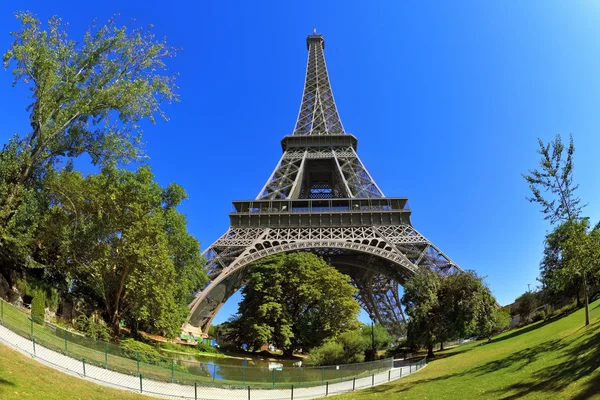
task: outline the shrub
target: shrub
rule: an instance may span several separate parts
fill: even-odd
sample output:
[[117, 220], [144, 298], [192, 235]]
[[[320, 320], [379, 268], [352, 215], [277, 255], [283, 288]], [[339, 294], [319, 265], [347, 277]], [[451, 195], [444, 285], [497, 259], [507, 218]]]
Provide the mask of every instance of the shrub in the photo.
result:
[[35, 323], [41, 324], [44, 322], [45, 310], [45, 295], [43, 291], [36, 291], [33, 293], [33, 297], [31, 305], [31, 316]]
[[322, 345], [310, 351], [309, 357], [304, 361], [308, 365], [331, 365], [364, 362], [364, 351], [371, 348], [365, 340], [361, 332], [357, 330], [352, 331], [347, 331], [339, 335], [335, 338], [326, 342]]
[[311, 366], [320, 365], [328, 365], [339, 364], [343, 357], [344, 351], [343, 345], [335, 340], [331, 340], [326, 342], [322, 345], [318, 347], [313, 349], [308, 356], [305, 361], [306, 364]]
[[406, 339], [401, 339], [393, 345], [393, 346], [386, 350], [385, 355], [385, 357], [392, 357], [403, 356], [407, 353], [409, 352], [409, 351]]
[[99, 340], [108, 341], [110, 337], [110, 330], [102, 318], [100, 318], [97, 314], [93, 314], [89, 317], [82, 315], [78, 316], [75, 322], [76, 328], [87, 336], [95, 340]]
[[535, 322], [542, 321], [546, 319], [546, 314], [545, 310], [540, 310], [535, 313], [531, 319], [531, 322]]
[[120, 342], [121, 349], [124, 356], [131, 359], [139, 359], [139, 361], [150, 364], [169, 368], [171, 364], [170, 360], [162, 355], [156, 348], [150, 345], [128, 337]]

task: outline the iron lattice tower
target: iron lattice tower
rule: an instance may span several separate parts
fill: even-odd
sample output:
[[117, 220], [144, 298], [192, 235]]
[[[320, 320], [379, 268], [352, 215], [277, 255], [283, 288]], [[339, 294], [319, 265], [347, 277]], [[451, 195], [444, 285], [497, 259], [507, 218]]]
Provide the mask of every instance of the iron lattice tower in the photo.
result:
[[207, 259], [209, 282], [197, 295], [189, 306], [190, 312], [182, 330], [197, 335], [204, 335], [222, 305], [244, 284], [246, 267], [253, 262], [268, 255], [298, 251], [310, 251], [320, 254], [329, 263], [350, 276], [358, 291], [358, 300], [371, 317], [393, 332], [405, 321], [400, 304], [398, 288], [412, 274], [421, 268], [430, 268], [443, 273], [461, 269], [412, 226], [406, 198], [386, 198], [357, 155], [357, 139], [351, 134], [346, 133], [335, 104], [324, 56], [324, 38], [316, 33], [307, 37], [308, 58], [303, 96], [297, 121], [292, 135], [285, 136], [281, 142], [283, 154], [273, 172], [255, 200], [233, 202], [229, 230], [202, 253]]

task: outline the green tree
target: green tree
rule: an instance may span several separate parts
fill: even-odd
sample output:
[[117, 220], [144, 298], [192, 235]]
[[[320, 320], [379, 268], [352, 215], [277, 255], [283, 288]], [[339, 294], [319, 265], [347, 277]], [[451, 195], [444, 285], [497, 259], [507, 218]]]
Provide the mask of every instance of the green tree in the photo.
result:
[[[161, 108], [162, 103], [177, 100], [174, 78], [166, 74], [165, 59], [174, 55], [174, 50], [163, 41], [157, 41], [149, 30], [131, 30], [116, 26], [114, 19], [101, 27], [94, 26], [84, 34], [83, 40], [77, 41], [68, 38], [66, 26], [59, 18], [52, 17], [45, 27], [32, 13], [24, 12], [16, 15], [21, 24], [20, 30], [11, 33], [14, 41], [3, 57], [5, 69], [13, 68], [14, 84], [23, 83], [31, 90], [31, 102], [29, 106], [31, 131], [20, 137], [16, 137], [3, 149], [0, 161], [0, 256], [16, 242], [30, 244], [31, 228], [27, 225], [22, 226], [24, 212], [36, 207], [31, 193], [38, 188], [40, 178], [61, 162], [87, 153], [94, 164], [138, 160], [142, 157], [140, 123], [145, 117], [153, 121], [156, 116], [166, 118]], [[36, 221], [26, 221], [32, 226]]]
[[563, 224], [565, 228], [569, 233], [560, 244], [562, 260], [565, 268], [560, 269], [555, 277], [558, 285], [567, 286], [574, 279], [583, 283], [585, 307], [585, 325], [589, 325], [589, 282], [597, 281], [600, 269], [600, 229], [594, 229], [590, 231], [589, 219], [585, 218], [578, 221], [570, 221]]
[[490, 338], [495, 324], [495, 311], [498, 307], [495, 299], [481, 277], [473, 271], [466, 271], [445, 276], [441, 278], [435, 273], [425, 269], [411, 277], [404, 286], [404, 293], [402, 301], [409, 316], [408, 331], [408, 342], [413, 347], [423, 346], [427, 348], [429, 357], [433, 357], [433, 344], [440, 343], [443, 350], [443, 342], [449, 340], [468, 336], [482, 331]]
[[48, 266], [49, 274], [61, 277], [65, 284], [64, 290], [86, 296], [92, 306], [95, 302], [101, 310], [104, 318], [116, 335], [119, 331], [119, 323], [123, 318], [131, 329], [145, 328], [171, 337], [176, 335], [187, 314], [187, 294], [204, 283], [205, 277], [198, 242], [187, 233], [185, 218], [174, 209], [185, 197], [185, 192], [174, 183], [163, 189], [154, 180], [149, 167], [143, 166], [134, 172], [107, 166], [97, 175], [91, 175], [85, 178], [79, 173], [66, 170], [55, 176], [49, 186], [52, 200], [50, 211], [45, 220], [40, 242], [46, 244], [41, 255]]
[[535, 292], [527, 291], [516, 299], [517, 306], [516, 310], [521, 319], [524, 323], [528, 323], [530, 319], [531, 314], [537, 309], [538, 305], [538, 298]]
[[300, 252], [268, 257], [250, 266], [247, 272], [247, 283], [242, 290], [243, 297], [239, 307], [239, 315], [230, 322], [230, 326], [234, 332], [232, 336], [237, 343], [246, 343], [256, 349], [266, 343], [272, 343], [289, 354], [295, 350], [302, 349], [306, 351], [322, 344], [325, 340], [357, 326], [356, 317], [360, 308], [354, 297], [356, 290], [350, 283], [350, 278], [329, 265], [320, 257], [308, 252]]
[[491, 295], [487, 295], [483, 292], [480, 301], [480, 307], [477, 318], [476, 316], [477, 334], [481, 337], [487, 337], [489, 343], [492, 339], [492, 336], [509, 328], [512, 320], [510, 313], [506, 310], [498, 307], [495, 299]]
[[554, 141], [545, 144], [542, 140], [538, 138], [539, 148], [537, 152], [541, 155], [540, 166], [542, 170], [530, 170], [528, 175], [522, 175], [529, 184], [533, 197], [526, 199], [531, 202], [538, 203], [544, 208], [540, 211], [545, 214], [545, 219], [550, 220], [551, 224], [559, 223], [577, 219], [581, 211], [580, 199], [575, 193], [578, 187], [573, 180], [573, 157], [575, 149], [572, 135], [570, 138], [569, 147], [565, 149], [561, 136], [557, 135]]
[[407, 338], [411, 347], [426, 347], [428, 351], [428, 357], [434, 357], [433, 348], [434, 344], [439, 341], [438, 336], [441, 317], [440, 312], [440, 305], [438, 295], [441, 284], [439, 276], [435, 273], [429, 270], [421, 270], [411, 277], [404, 285], [404, 293], [401, 301], [404, 306], [409, 319], [407, 330]]
[[566, 266], [563, 259], [564, 244], [571, 233], [567, 224], [559, 224], [553, 231], [546, 235], [544, 243], [544, 254], [540, 266], [540, 277], [539, 279], [543, 286], [544, 300], [551, 304], [562, 304], [566, 298], [569, 300], [576, 297], [578, 308], [581, 304], [582, 283], [581, 276], [564, 275], [564, 270]]
[[540, 162], [541, 170], [531, 170], [528, 175], [523, 174], [531, 189], [533, 197], [527, 199], [543, 206], [542, 211], [551, 224], [559, 223], [564, 226], [567, 230], [556, 232], [556, 236], [561, 236], [566, 239], [561, 243], [569, 246], [569, 250], [561, 249], [569, 253], [569, 265], [557, 263], [546, 254], [541, 266], [543, 279], [552, 286], [559, 286], [567, 290], [579, 281], [584, 290], [585, 312], [586, 325], [589, 325], [589, 294], [588, 273], [591, 262], [588, 253], [592, 252], [590, 245], [593, 241], [587, 237], [587, 225], [584, 230], [585, 234], [581, 234], [579, 228], [581, 210], [580, 199], [575, 193], [578, 187], [574, 182], [573, 173], [573, 157], [575, 149], [572, 135], [567, 149], [563, 144], [559, 134], [553, 141], [545, 145], [540, 139], [538, 153], [542, 156]]

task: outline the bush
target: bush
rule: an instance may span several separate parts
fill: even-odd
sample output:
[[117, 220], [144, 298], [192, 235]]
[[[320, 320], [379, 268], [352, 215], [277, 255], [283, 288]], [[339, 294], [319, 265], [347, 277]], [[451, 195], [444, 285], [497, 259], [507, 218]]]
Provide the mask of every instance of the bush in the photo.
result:
[[209, 345], [203, 343], [199, 343], [193, 346], [187, 345], [182, 345], [170, 343], [161, 343], [160, 347], [166, 350], [176, 351], [181, 352], [193, 354], [200, 353], [205, 353], [218, 354], [221, 352], [213, 347]]
[[309, 355], [305, 360], [306, 365], [312, 366], [321, 365], [328, 365], [339, 364], [343, 357], [344, 351], [343, 345], [335, 340], [331, 340], [326, 342], [322, 345], [312, 350]]
[[365, 350], [370, 349], [370, 345], [365, 340], [361, 331], [355, 330], [345, 332], [333, 339], [326, 342], [322, 345], [310, 351], [309, 357], [304, 361], [308, 365], [333, 365], [363, 362]]
[[45, 310], [45, 295], [43, 291], [35, 291], [33, 295], [31, 306], [31, 316], [35, 323], [41, 324], [44, 322]]
[[81, 315], [76, 319], [75, 324], [76, 328], [87, 336], [95, 340], [99, 340], [108, 341], [110, 337], [110, 330], [102, 318], [95, 314], [92, 314], [89, 318], [85, 315]]
[[406, 339], [401, 339], [393, 345], [393, 346], [386, 350], [385, 356], [388, 357], [395, 357], [400, 355], [404, 356], [405, 354], [409, 352], [409, 351]]
[[131, 338], [121, 340], [120, 345], [122, 350], [122, 354], [126, 357], [132, 359], [140, 359], [138, 361], [167, 368], [171, 368], [171, 360], [165, 357], [154, 347], [150, 345]]
[[542, 309], [541, 311], [536, 312], [531, 319], [531, 322], [536, 322], [541, 321], [545, 319], [545, 313]]

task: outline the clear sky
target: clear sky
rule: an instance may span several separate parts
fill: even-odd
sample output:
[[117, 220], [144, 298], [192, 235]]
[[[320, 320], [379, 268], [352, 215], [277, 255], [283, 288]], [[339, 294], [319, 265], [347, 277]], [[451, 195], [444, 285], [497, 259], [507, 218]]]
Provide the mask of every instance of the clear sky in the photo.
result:
[[[520, 174], [537, 166], [537, 137], [547, 141], [560, 132], [566, 139], [571, 132], [576, 143], [575, 175], [583, 202], [590, 203], [584, 212], [595, 222], [600, 219], [599, 185], [600, 107], [600, 5], [591, 1], [548, 1], [384, 2], [344, 1], [205, 2], [125, 1], [106, 0], [101, 2], [49, 1], [0, 2], [0, 47], [3, 53], [12, 40], [7, 33], [18, 26], [13, 14], [17, 9], [34, 11], [42, 20], [56, 14], [71, 24], [72, 38], [78, 38], [95, 17], [101, 22], [118, 13], [122, 24], [134, 27], [154, 24], [157, 35], [182, 50], [169, 67], [179, 74], [181, 102], [166, 108], [171, 121], [145, 127], [149, 163], [162, 185], [175, 181], [183, 186], [191, 196], [180, 209], [188, 216], [190, 230], [201, 242], [203, 250], [227, 230], [231, 200], [255, 198], [281, 156], [280, 139], [293, 130], [301, 99], [307, 55], [305, 37], [315, 27], [326, 39], [325, 55], [337, 105], [345, 128], [359, 138], [359, 155], [382, 190], [389, 196], [408, 196], [413, 225], [464, 269], [474, 269], [484, 277], [501, 304], [507, 304], [536, 283], [545, 234], [550, 228], [537, 207], [525, 201], [529, 189]], [[13, 133], [26, 134], [28, 127], [27, 90], [11, 87], [11, 73], [0, 73], [0, 142], [4, 144]], [[222, 321], [237, 310], [238, 297], [233, 297], [221, 311], [215, 322]]]

